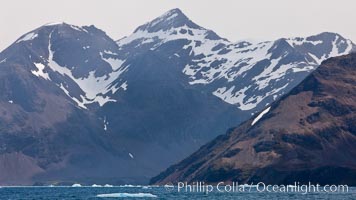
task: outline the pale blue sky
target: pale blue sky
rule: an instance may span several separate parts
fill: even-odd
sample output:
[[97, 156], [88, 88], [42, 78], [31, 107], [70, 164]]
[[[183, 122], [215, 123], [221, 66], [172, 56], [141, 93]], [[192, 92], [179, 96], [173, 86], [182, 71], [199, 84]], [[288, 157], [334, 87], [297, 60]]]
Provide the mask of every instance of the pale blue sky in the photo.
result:
[[353, 22], [356, 17], [356, 0], [350, 0], [277, 0], [178, 0], [54, 0], [33, 0], [29, 1], [19, 0], [10, 0], [1, 2], [0, 13], [0, 51], [16, 40], [19, 36], [48, 22], [64, 21], [71, 24], [82, 25], [88, 25], [93, 24], [104, 31], [115, 40], [129, 34], [138, 26], [156, 17], [173, 8], [179, 8], [192, 20], [203, 27], [212, 29], [221, 36], [233, 41], [244, 39], [263, 39], [270, 40], [282, 37], [305, 36], [325, 31], [336, 32], [356, 42], [356, 29]]

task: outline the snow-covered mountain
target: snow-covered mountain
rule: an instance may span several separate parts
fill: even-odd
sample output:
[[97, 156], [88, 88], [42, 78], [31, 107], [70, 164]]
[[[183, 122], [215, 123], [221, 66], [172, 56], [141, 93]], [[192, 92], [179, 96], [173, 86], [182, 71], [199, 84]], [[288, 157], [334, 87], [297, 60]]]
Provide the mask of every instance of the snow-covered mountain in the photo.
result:
[[[102, 31], [93, 26], [79, 27], [63, 23], [45, 25], [22, 36], [9, 47], [0, 53], [1, 62], [0, 67], [0, 167], [1, 171], [0, 184], [34, 184], [34, 182], [46, 182], [50, 180], [69, 181], [73, 179], [80, 181], [85, 178], [89, 180], [93, 177], [100, 179], [110, 179], [128, 168], [132, 168], [134, 163], [130, 163], [128, 153], [119, 145], [113, 143], [109, 135], [104, 130], [105, 120], [95, 113], [96, 109], [108, 102], [114, 102], [105, 94], [125, 91], [115, 86], [109, 87], [110, 83], [117, 79], [124, 69], [119, 58], [115, 53], [118, 48], [117, 44]], [[120, 172], [114, 174], [113, 166]], [[122, 163], [127, 163], [122, 168]]]
[[[31, 173], [23, 174], [24, 179], [19, 179], [18, 183], [46, 182], [52, 180], [68, 181], [75, 173], [78, 180], [89, 180], [134, 182], [145, 181], [166, 167], [187, 155], [228, 128], [239, 124], [294, 87], [319, 65], [322, 60], [333, 56], [345, 54], [355, 49], [355, 45], [350, 41], [337, 34], [325, 33], [305, 38], [280, 39], [276, 41], [256, 42], [242, 41], [233, 43], [194, 23], [178, 9], [173, 9], [159, 17], [137, 28], [131, 35], [116, 41], [94, 26], [80, 27], [64, 23], [55, 23], [47, 24], [22, 36], [0, 54], [0, 124], [0, 138], [12, 138], [1, 140], [0, 146], [0, 161], [13, 162], [17, 166], [25, 166], [18, 160], [25, 159]], [[0, 182], [12, 183], [11, 176], [0, 177]], [[15, 173], [12, 168], [6, 168], [0, 164], [8, 174]]]
[[259, 110], [267, 104], [273, 101], [279, 96], [292, 88], [319, 65], [324, 59], [348, 53], [355, 49], [355, 45], [350, 41], [337, 34], [331, 33], [323, 33], [305, 38], [283, 38], [276, 41], [265, 41], [257, 42], [241, 41], [234, 43], [220, 37], [212, 31], [201, 27], [195, 24], [190, 20], [178, 9], [174, 9], [150, 22], [137, 28], [133, 34], [118, 41], [121, 50], [130, 52], [131, 49], [141, 49], [137, 52], [146, 51], [156, 51], [163, 45], [173, 44], [166, 50], [171, 59], [187, 61], [179, 67], [189, 79], [189, 84], [198, 86], [212, 93], [227, 103], [235, 105], [242, 110]]
[[[110, 101], [115, 101], [106, 94], [110, 93], [114, 93], [121, 88], [109, 85], [115, 80], [127, 69], [122, 61], [116, 53], [118, 48], [114, 41], [110, 38], [102, 31], [93, 26], [87, 27], [80, 27], [63, 23], [52, 23], [46, 25], [26, 34], [18, 39], [14, 44], [25, 46], [35, 50], [40, 50], [41, 55], [30, 58], [35, 68], [30, 71], [36, 76], [53, 82], [60, 88], [80, 107], [86, 108], [86, 104], [92, 104], [96, 103], [101, 106]], [[46, 49], [42, 48], [47, 45]]]

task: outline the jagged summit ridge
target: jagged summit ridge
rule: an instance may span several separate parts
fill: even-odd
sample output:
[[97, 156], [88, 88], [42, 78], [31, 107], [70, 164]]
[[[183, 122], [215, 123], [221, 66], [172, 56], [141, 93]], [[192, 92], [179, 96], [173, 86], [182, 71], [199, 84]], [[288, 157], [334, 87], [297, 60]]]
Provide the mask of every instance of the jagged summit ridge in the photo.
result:
[[197, 29], [201, 29], [201, 27], [196, 24], [189, 19], [180, 9], [176, 8], [171, 10], [170, 10], [165, 13], [159, 17], [158, 17], [151, 21], [143, 25], [138, 27], [134, 32], [135, 33], [139, 31], [146, 31], [149, 33], [160, 31], [166, 31], [170, 29], [175, 28], [186, 26], [190, 28]]
[[227, 40], [222, 38], [215, 33], [211, 30], [206, 29], [196, 24], [189, 19], [180, 9], [174, 9], [169, 11], [157, 18], [137, 28], [134, 33], [117, 41], [118, 45], [122, 47], [131, 43], [135, 43], [136, 45], [143, 44], [155, 44], [152, 46], [156, 47], [165, 42], [180, 39], [185, 39], [199, 41], [203, 41], [214, 40], [216, 41], [223, 40], [227, 43]]
[[[337, 33], [328, 32], [324, 32], [319, 34], [303, 38], [299, 37], [286, 39], [287, 42], [294, 48], [310, 57], [307, 59], [315, 62], [313, 63], [320, 65], [322, 61], [327, 59], [333, 57], [344, 54], [348, 52], [353, 52], [356, 50], [355, 46], [351, 40], [345, 38]], [[325, 49], [330, 49], [327, 53]]]

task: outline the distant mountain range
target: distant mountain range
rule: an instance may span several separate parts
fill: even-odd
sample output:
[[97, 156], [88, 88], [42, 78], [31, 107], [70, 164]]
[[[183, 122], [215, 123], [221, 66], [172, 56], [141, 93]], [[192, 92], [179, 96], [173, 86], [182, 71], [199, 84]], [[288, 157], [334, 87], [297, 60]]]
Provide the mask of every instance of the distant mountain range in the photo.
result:
[[355, 50], [355, 45], [350, 41], [335, 33], [323, 33], [305, 38], [284, 38], [274, 41], [260, 42], [242, 41], [233, 43], [194, 23], [178, 9], [174, 9], [139, 27], [129, 36], [116, 41], [94, 26], [81, 27], [64, 23], [47, 24], [23, 35], [0, 54], [0, 172], [0, 184], [42, 184], [55, 183], [62, 184], [75, 182], [96, 183], [147, 183], [149, 178], [198, 149], [202, 145], [224, 132], [227, 128], [235, 126], [246, 120], [291, 90], [316, 68], [325, 59], [335, 56], [347, 54]]
[[192, 182], [197, 181], [216, 183], [220, 181], [246, 183], [257, 183], [261, 181], [273, 184], [293, 184], [297, 182], [305, 184], [311, 182], [323, 185], [330, 184], [341, 184], [356, 185], [356, 101], [356, 53], [348, 55], [329, 59], [325, 62], [287, 95], [269, 106], [255, 117], [248, 120], [236, 128], [230, 129], [226, 135], [222, 135], [202, 147], [189, 157], [175, 165], [151, 180], [151, 184], [158, 184], [182, 181]]

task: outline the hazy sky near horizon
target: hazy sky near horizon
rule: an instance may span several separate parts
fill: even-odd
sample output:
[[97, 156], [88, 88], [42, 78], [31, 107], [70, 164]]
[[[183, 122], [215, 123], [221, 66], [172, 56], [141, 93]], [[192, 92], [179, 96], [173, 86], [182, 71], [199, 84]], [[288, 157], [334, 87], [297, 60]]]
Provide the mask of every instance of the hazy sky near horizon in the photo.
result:
[[29, 1], [17, 0], [8, 0], [2, 2], [0, 9], [0, 51], [7, 47], [23, 34], [49, 22], [63, 21], [70, 24], [81, 25], [94, 25], [103, 30], [111, 37], [116, 40], [132, 33], [135, 28], [161, 15], [170, 9], [179, 8], [193, 21], [199, 25], [213, 30], [219, 35], [233, 41], [245, 39], [252, 39], [271, 40], [284, 37], [306, 36], [326, 31], [331, 32], [336, 32], [356, 42], [356, 28], [352, 20], [356, 19], [356, 0], [350, 0], [247, 0], [149, 0], [33, 0]]

